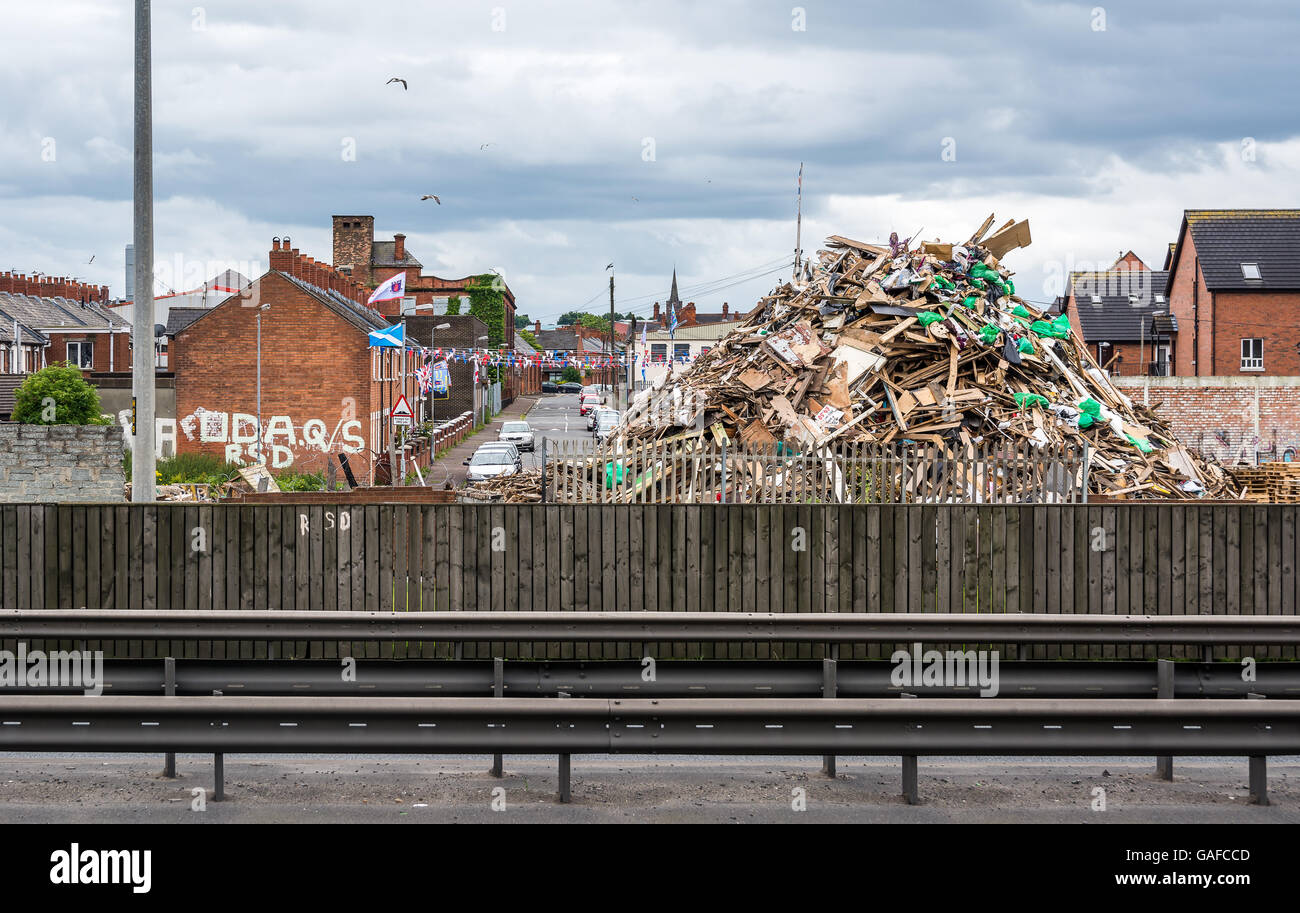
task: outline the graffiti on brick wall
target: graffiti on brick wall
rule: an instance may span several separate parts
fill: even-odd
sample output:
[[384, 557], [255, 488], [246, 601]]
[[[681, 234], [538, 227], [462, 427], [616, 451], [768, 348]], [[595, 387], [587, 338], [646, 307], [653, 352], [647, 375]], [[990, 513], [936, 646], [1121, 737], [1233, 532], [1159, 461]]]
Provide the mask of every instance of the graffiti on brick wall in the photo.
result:
[[1229, 428], [1219, 428], [1214, 430], [1198, 432], [1197, 449], [1205, 456], [1214, 458], [1224, 465], [1255, 465], [1265, 462], [1278, 461], [1293, 462], [1300, 454], [1300, 441], [1281, 442], [1277, 439], [1278, 433], [1274, 428], [1272, 442], [1264, 443], [1259, 435], [1235, 431]]
[[[302, 453], [361, 453], [367, 444], [361, 434], [361, 423], [346, 411], [331, 431], [325, 420], [315, 418], [296, 424], [289, 415], [275, 415], [268, 418], [262, 431], [261, 438], [270, 468], [281, 469], [294, 465]], [[180, 430], [188, 441], [224, 445], [224, 458], [231, 463], [258, 462], [258, 417], [252, 414], [211, 411], [201, 407], [179, 420]]]

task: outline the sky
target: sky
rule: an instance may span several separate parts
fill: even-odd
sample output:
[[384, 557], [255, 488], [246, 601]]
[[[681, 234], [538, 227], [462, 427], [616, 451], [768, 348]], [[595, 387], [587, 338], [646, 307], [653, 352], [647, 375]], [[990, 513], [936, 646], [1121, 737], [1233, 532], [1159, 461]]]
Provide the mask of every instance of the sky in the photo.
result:
[[[156, 293], [190, 288], [230, 265], [253, 277], [265, 270], [272, 236], [288, 237], [304, 254], [330, 260], [332, 214], [373, 214], [380, 240], [402, 231], [425, 272], [450, 278], [499, 270], [515, 294], [519, 312], [547, 324], [568, 310], [608, 311], [608, 263], [614, 262], [617, 311], [648, 314], [677, 271], [682, 296], [702, 310], [747, 309], [789, 275], [794, 251], [797, 177], [803, 163], [802, 248], [812, 256], [827, 235], [964, 240], [987, 217], [1029, 219], [1034, 244], [1005, 258], [1024, 298], [1050, 303], [1070, 270], [1104, 268], [1130, 248], [1157, 270], [1186, 209], [1300, 207], [1300, 108], [1295, 103], [1300, 14], [1291, 3], [1265, 0], [1093, 3], [1014, 2], [908, 3], [639, 0], [456, 0], [214, 0], [154, 1], [153, 38]], [[124, 293], [124, 247], [132, 238], [133, 6], [132, 0], [45, 0], [5, 6], [0, 55], [0, 269], [76, 277]]]

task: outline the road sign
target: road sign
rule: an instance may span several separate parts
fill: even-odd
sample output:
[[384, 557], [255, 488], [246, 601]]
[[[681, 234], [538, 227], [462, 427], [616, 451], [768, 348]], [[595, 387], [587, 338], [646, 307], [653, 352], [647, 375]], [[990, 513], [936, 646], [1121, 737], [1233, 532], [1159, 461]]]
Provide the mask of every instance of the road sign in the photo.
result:
[[394, 425], [401, 425], [408, 426], [412, 424], [413, 418], [413, 412], [404, 394], [402, 394], [390, 412], [390, 417]]

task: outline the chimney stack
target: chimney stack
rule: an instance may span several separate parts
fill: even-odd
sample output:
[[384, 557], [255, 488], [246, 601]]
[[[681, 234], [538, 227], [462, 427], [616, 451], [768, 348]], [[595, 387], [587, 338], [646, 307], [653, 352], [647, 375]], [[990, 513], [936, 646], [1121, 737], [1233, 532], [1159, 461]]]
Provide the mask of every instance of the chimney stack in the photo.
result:
[[405, 242], [406, 236], [401, 233], [394, 234], [394, 254], [395, 260], [400, 261], [404, 260], [406, 256], [405, 247]]
[[535, 321], [535, 326], [534, 333], [541, 333], [541, 323], [539, 319]]
[[660, 303], [656, 301], [653, 308], [653, 318], [656, 322], [660, 320]]
[[728, 319], [729, 306], [727, 302], [724, 302], [722, 308], [723, 321], [729, 320]]

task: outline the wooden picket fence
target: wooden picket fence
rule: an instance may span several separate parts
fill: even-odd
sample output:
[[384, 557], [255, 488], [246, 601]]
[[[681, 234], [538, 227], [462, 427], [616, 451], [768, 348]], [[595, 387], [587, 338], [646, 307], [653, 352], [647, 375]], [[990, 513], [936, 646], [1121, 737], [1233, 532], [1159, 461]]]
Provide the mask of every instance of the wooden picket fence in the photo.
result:
[[762, 446], [742, 446], [698, 439], [623, 445], [574, 440], [548, 441], [545, 456], [546, 499], [559, 503], [687, 503], [825, 504], [1080, 503], [1087, 501], [1088, 448], [982, 443], [950, 449], [930, 444], [894, 447], [862, 442], [846, 442], [794, 454], [779, 443]]
[[[309, 504], [0, 505], [0, 608], [445, 611], [1014, 612], [1134, 614], [1297, 614], [1300, 505], [1180, 504], [997, 505], [567, 504], [469, 504], [337, 505]], [[621, 658], [816, 658], [819, 645], [636, 644], [466, 644], [464, 657]], [[101, 646], [117, 656], [188, 656], [249, 659], [271, 656], [450, 656], [449, 645], [296, 643], [163, 644], [116, 642]], [[1123, 646], [1007, 648], [1008, 658], [1151, 658], [1155, 649]], [[844, 657], [889, 657], [881, 646], [844, 651]], [[1288, 655], [1279, 648], [1260, 647], [1243, 655], [1272, 659]], [[1159, 655], [1201, 655], [1173, 647]]]

